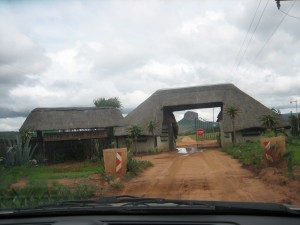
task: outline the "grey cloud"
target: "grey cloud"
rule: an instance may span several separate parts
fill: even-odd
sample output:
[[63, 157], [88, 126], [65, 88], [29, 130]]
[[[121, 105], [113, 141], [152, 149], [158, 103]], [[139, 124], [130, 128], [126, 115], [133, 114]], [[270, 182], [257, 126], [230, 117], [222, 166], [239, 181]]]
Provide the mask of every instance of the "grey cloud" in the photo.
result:
[[31, 111], [19, 111], [17, 112], [13, 110], [11, 110], [7, 108], [0, 108], [0, 118], [8, 118], [23, 117], [27, 117], [30, 112]]
[[[20, 84], [26, 84], [28, 80], [32, 81], [28, 76], [38, 75], [46, 69], [50, 62], [42, 47], [38, 46], [30, 37], [19, 31], [16, 24], [5, 17], [5, 15], [0, 14], [0, 97], [1, 107], [11, 107], [16, 102], [10, 98], [10, 91]], [[8, 109], [2, 108], [0, 113], [0, 117], [6, 117], [10, 115], [13, 117], [20, 116], [25, 116], [24, 112], [20, 112], [12, 111]]]

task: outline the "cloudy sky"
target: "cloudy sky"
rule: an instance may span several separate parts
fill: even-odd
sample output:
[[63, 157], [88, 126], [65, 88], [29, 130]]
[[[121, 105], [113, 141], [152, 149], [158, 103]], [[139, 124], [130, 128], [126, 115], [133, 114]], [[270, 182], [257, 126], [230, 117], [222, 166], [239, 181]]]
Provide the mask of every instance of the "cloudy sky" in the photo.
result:
[[[288, 12], [289, 16], [278, 10], [274, 0], [220, 0], [216, 1], [210, 0], [160, 0], [80, 1], [56, 0], [28, 1], [0, 1], [0, 130], [18, 130], [31, 110], [38, 107], [56, 107], [93, 106], [93, 99], [100, 97], [119, 97], [124, 106], [123, 113], [127, 113], [137, 106], [158, 89], [225, 83], [231, 83], [269, 107], [279, 108], [283, 112], [295, 111], [295, 103], [290, 104], [290, 99], [300, 101], [300, 19], [294, 17], [300, 17], [300, 1], [281, 2], [281, 11]], [[210, 119], [207, 111], [203, 111], [202, 117]]]

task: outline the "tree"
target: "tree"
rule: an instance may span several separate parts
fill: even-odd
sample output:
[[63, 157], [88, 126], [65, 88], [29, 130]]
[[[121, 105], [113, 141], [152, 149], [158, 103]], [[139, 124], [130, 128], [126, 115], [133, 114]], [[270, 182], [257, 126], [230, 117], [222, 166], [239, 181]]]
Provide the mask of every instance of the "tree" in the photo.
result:
[[233, 136], [233, 142], [235, 145], [236, 141], [236, 135], [235, 124], [235, 120], [239, 113], [239, 109], [235, 106], [228, 106], [226, 109], [226, 114], [230, 117], [232, 122]]
[[137, 140], [140, 135], [142, 131], [142, 130], [139, 126], [135, 125], [131, 125], [127, 130], [127, 132], [128, 132], [131, 139], [133, 140], [135, 148], [135, 153], [137, 153]]
[[122, 105], [118, 97], [115, 97], [111, 98], [107, 98], [109, 99], [104, 98], [100, 98], [94, 99], [94, 102], [93, 100], [95, 106], [98, 107], [113, 107], [118, 109], [122, 109], [123, 106]]
[[151, 133], [154, 140], [154, 147], [156, 150], [157, 145], [157, 141], [154, 133], [155, 133], [158, 123], [156, 120], [150, 120], [147, 126], [149, 132]]
[[263, 126], [266, 128], [274, 131], [275, 136], [277, 136], [277, 132], [278, 118], [276, 115], [269, 114], [267, 115], [263, 115], [260, 120], [261, 121]]
[[289, 119], [291, 126], [291, 134], [294, 136], [298, 135], [299, 132], [298, 127], [298, 121], [296, 116], [295, 115], [291, 115], [289, 118]]

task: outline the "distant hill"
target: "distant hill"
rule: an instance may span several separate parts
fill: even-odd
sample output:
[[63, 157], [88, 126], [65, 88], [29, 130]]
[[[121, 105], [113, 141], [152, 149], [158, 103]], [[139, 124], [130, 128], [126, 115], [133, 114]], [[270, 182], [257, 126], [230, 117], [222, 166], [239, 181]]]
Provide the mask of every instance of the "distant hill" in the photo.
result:
[[[203, 119], [199, 119], [198, 117], [198, 113], [197, 113], [189, 111], [185, 113], [184, 118], [177, 123], [179, 127], [179, 134], [183, 135], [186, 134], [195, 133], [196, 129], [198, 128], [202, 128], [207, 131], [213, 129], [213, 128], [218, 126], [218, 123], [216, 122], [206, 121]], [[195, 128], [195, 123], [196, 123], [196, 127]], [[195, 121], [196, 119], [196, 122]]]

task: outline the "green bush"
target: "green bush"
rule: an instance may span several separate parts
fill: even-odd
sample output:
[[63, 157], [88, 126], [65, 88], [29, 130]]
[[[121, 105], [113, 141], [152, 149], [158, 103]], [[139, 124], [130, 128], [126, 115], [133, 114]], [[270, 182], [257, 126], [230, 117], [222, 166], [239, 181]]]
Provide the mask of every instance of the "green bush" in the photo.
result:
[[118, 190], [122, 188], [124, 186], [119, 182], [113, 182], [109, 184], [111, 185], [111, 187]]
[[141, 172], [147, 168], [153, 166], [153, 165], [150, 161], [144, 160], [136, 160], [134, 157], [132, 152], [130, 151], [128, 151], [127, 162], [127, 172], [129, 172], [135, 175], [139, 174]]

